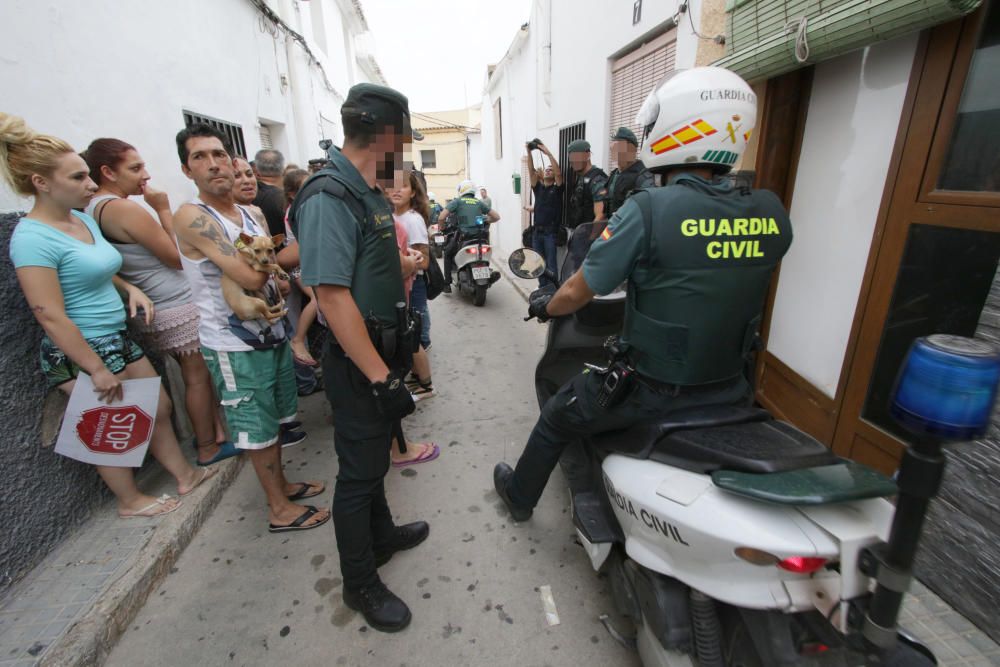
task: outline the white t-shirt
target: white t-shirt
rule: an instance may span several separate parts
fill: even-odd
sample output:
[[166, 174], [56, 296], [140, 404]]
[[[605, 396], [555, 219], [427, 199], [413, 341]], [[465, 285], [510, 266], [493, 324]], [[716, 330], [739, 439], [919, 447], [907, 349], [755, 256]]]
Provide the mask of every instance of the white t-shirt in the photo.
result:
[[394, 219], [402, 224], [406, 228], [410, 246], [421, 244], [426, 245], [430, 244], [426, 225], [422, 216], [412, 209], [411, 209], [400, 215], [394, 215]]

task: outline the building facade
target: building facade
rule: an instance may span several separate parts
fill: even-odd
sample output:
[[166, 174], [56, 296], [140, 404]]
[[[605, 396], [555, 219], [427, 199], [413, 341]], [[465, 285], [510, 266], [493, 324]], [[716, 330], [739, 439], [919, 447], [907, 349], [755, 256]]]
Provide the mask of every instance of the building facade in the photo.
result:
[[[767, 348], [757, 357], [757, 400], [779, 417], [791, 421], [842, 455], [892, 473], [910, 437], [888, 419], [887, 404], [897, 370], [913, 338], [939, 332], [998, 340], [1000, 289], [996, 280], [1000, 246], [1000, 134], [993, 129], [1000, 112], [1000, 8], [995, 0], [844, 2], [805, 3], [763, 0], [634, 3], [631, 18], [622, 8], [600, 3], [539, 0], [502, 61], [492, 69], [485, 85], [483, 124], [484, 168], [494, 181], [524, 176], [524, 141], [537, 135], [554, 150], [583, 135], [591, 142], [595, 164], [606, 169], [609, 128], [633, 122], [631, 116], [665, 70], [716, 63], [739, 72], [758, 92], [758, 115], [752, 143], [739, 168], [753, 173], [757, 186], [775, 190], [790, 210], [796, 238], [772, 286], [763, 331]], [[995, 428], [984, 440], [951, 447], [944, 487], [932, 508], [920, 555], [919, 578], [995, 638], [1000, 638], [1000, 624], [992, 612], [1000, 602], [1000, 550], [994, 538], [1000, 525], [994, 506], [1000, 470], [1000, 432]], [[495, 230], [494, 245], [503, 257], [520, 244], [520, 232], [529, 220], [517, 210], [530, 199], [509, 187], [494, 191], [494, 204], [506, 218]]]
[[455, 196], [458, 184], [465, 179], [474, 178], [470, 169], [473, 139], [477, 139], [480, 132], [480, 107], [478, 105], [465, 109], [434, 112], [412, 112], [412, 124], [424, 137], [412, 144], [413, 160], [416, 167], [422, 170], [426, 177], [429, 191], [434, 192], [441, 204]]
[[[363, 81], [385, 82], [370, 52], [367, 25], [359, 4], [351, 0], [215, 0], [211, 2], [183, 0], [167, 3], [115, 3], [105, 0], [83, 3], [13, 1], [4, 5], [8, 28], [0, 48], [0, 84], [7, 93], [0, 109], [24, 117], [34, 129], [63, 138], [81, 151], [97, 137], [117, 137], [135, 145], [146, 161], [154, 187], [167, 191], [175, 207], [195, 193], [181, 170], [173, 137], [189, 120], [206, 119], [227, 131], [240, 155], [251, 156], [262, 147], [275, 147], [299, 165], [322, 154], [317, 142], [323, 137], [341, 143], [340, 107], [350, 86]], [[9, 260], [0, 267], [0, 288], [5, 296], [0, 311], [0, 365], [4, 418], [0, 433], [5, 443], [0, 476], [6, 513], [4, 539], [0, 541], [0, 591], [21, 576], [109, 496], [93, 468], [55, 455], [49, 445], [59, 426], [62, 405], [46, 388], [38, 363], [39, 328], [24, 301]], [[18, 212], [31, 204], [0, 185], [0, 245], [5, 255]]]

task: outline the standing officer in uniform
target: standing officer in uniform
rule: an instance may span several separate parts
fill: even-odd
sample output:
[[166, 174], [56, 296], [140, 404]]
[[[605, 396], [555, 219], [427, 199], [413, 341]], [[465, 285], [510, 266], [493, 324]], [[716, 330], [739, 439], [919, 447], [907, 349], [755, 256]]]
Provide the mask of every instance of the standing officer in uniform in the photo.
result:
[[624, 126], [619, 128], [611, 138], [611, 152], [618, 166], [612, 172], [609, 178], [608, 189], [608, 198], [606, 204], [606, 217], [610, 218], [618, 210], [633, 191], [655, 186], [653, 174], [647, 169], [642, 161], [637, 159], [638, 140], [632, 130]]
[[570, 143], [567, 150], [571, 168], [575, 175], [575, 184], [569, 200], [569, 208], [566, 224], [571, 230], [586, 222], [606, 220], [604, 203], [608, 194], [608, 178], [604, 171], [592, 164], [590, 142], [580, 139]]
[[[488, 224], [498, 221], [501, 216], [484, 201], [477, 199], [475, 195], [475, 184], [470, 180], [463, 180], [457, 188], [458, 197], [451, 200], [438, 216], [437, 222], [443, 227], [450, 215], [454, 215], [456, 220], [457, 232], [453, 233], [444, 250], [444, 293], [451, 293], [452, 274], [454, 269], [455, 259], [463, 238], [488, 230]], [[480, 226], [477, 221], [478, 216], [484, 216], [487, 225]]]
[[643, 105], [638, 120], [646, 129], [643, 153], [646, 164], [663, 175], [666, 186], [635, 194], [616, 214], [591, 247], [580, 269], [553, 295], [538, 291], [529, 304], [529, 314], [542, 321], [576, 312], [597, 294], [606, 295], [628, 280], [628, 293], [623, 331], [616, 345], [610, 345], [611, 359], [606, 371], [584, 371], [565, 385], [546, 403], [515, 470], [501, 462], [494, 469], [494, 486], [516, 521], [528, 520], [564, 447], [578, 438], [661, 418], [672, 412], [693, 406], [744, 403], [752, 395], [743, 371], [758, 328], [772, 272], [792, 241], [792, 230], [787, 213], [774, 193], [734, 187], [724, 175], [745, 150], [749, 128], [756, 116], [756, 99], [750, 87], [739, 76], [722, 68], [704, 67], [673, 73], [658, 86]]
[[437, 224], [437, 221], [442, 209], [442, 207], [437, 201], [435, 193], [428, 191], [427, 194], [430, 205], [430, 217], [429, 224]]
[[332, 509], [343, 580], [344, 604], [363, 613], [368, 624], [379, 631], [392, 632], [404, 629], [412, 619], [408, 607], [380, 581], [377, 571], [397, 551], [417, 546], [430, 532], [425, 521], [395, 527], [385, 495], [383, 480], [389, 468], [390, 441], [400, 419], [414, 411], [414, 402], [403, 381], [412, 362], [413, 340], [420, 332], [405, 312], [405, 296], [392, 212], [382, 188], [392, 187], [395, 173], [402, 173], [404, 146], [412, 140], [407, 99], [393, 89], [370, 84], [352, 86], [341, 112], [345, 136], [344, 149], [328, 148], [329, 164], [303, 185], [288, 215], [299, 242], [303, 283], [314, 287], [318, 304], [336, 340], [329, 340], [323, 358], [325, 387], [332, 409], [339, 468]]

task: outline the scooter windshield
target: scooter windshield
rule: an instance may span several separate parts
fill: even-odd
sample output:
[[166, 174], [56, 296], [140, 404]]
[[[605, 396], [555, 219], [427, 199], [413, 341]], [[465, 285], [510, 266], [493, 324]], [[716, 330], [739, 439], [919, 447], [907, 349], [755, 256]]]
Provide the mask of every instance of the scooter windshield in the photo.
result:
[[567, 250], [560, 273], [560, 281], [564, 282], [580, 268], [591, 246], [600, 236], [606, 226], [607, 222], [589, 222], [580, 225], [574, 229], [569, 230], [569, 237], [566, 245]]

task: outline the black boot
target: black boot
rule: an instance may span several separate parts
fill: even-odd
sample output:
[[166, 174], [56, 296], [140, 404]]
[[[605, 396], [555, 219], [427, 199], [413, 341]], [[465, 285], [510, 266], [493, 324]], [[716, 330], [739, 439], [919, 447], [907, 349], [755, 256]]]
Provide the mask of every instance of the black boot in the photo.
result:
[[396, 552], [413, 548], [423, 542], [429, 536], [429, 525], [422, 520], [401, 526], [397, 526], [391, 540], [387, 544], [373, 548], [376, 567], [380, 567], [388, 562]]
[[410, 610], [405, 603], [394, 594], [381, 581], [377, 581], [373, 584], [356, 590], [345, 587], [343, 591], [343, 598], [345, 605], [356, 611], [361, 612], [368, 624], [377, 630], [389, 633], [401, 631], [408, 626], [412, 618]]
[[508, 509], [512, 517], [515, 521], [522, 522], [531, 518], [533, 510], [520, 508], [514, 505], [507, 493], [507, 486], [511, 477], [513, 476], [514, 470], [507, 464], [502, 462], [495, 465], [493, 476], [495, 488], [498, 494]]

